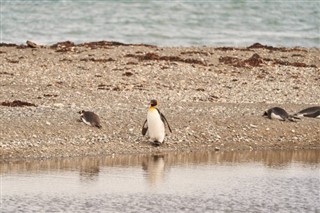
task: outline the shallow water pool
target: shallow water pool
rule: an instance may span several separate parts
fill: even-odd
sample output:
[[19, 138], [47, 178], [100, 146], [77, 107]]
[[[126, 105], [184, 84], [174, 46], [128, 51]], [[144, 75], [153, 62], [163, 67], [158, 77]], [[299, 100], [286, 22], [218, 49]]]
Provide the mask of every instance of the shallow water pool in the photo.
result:
[[320, 151], [280, 151], [258, 152], [200, 152], [147, 155], [94, 157], [71, 159], [63, 159], [36, 161], [27, 161], [1, 164], [1, 212], [320, 212], [320, 206]]

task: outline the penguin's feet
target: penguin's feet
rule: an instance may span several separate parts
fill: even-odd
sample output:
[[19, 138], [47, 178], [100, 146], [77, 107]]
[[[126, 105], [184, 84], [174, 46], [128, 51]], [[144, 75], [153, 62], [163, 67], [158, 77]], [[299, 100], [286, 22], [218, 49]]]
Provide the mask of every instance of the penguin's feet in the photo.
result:
[[153, 141], [152, 144], [153, 146], [157, 147], [161, 145], [162, 144], [158, 141]]

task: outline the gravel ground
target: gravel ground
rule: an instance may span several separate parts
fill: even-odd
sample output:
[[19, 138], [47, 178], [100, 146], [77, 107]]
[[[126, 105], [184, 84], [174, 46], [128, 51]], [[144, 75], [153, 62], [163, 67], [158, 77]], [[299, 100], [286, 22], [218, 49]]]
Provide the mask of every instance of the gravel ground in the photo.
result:
[[[94, 42], [75, 45], [71, 42], [62, 42], [51, 46], [0, 44], [0, 128], [0, 145], [1, 161], [24, 159], [97, 155], [152, 153], [176, 151], [216, 150], [306, 149], [320, 149], [320, 119], [305, 118], [294, 122], [282, 122], [262, 117], [263, 112], [270, 107], [281, 106], [291, 114], [308, 106], [320, 105], [320, 48], [279, 48], [257, 44], [247, 48], [213, 47], [160, 47], [144, 45], [130, 45], [113, 42]], [[174, 132], [168, 134], [164, 144], [154, 148], [140, 132], [145, 119], [150, 99], [158, 99], [159, 108], [166, 116]], [[101, 117], [102, 129], [94, 128], [79, 122], [78, 110], [92, 110]], [[31, 106], [18, 107], [27, 103]]]

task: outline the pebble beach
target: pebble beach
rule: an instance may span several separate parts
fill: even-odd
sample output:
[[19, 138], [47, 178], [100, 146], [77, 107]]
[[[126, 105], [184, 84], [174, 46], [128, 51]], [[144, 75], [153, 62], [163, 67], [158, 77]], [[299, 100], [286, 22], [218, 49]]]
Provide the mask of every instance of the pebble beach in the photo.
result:
[[[50, 45], [40, 45], [30, 41], [23, 45], [0, 43], [0, 147], [1, 161], [15, 160], [126, 154], [141, 154], [165, 152], [187, 152], [211, 150], [222, 151], [251, 150], [269, 150], [320, 149], [320, 119], [304, 118], [295, 122], [284, 122], [261, 117], [266, 109], [277, 106], [282, 107], [290, 114], [307, 107], [320, 105], [320, 48], [294, 48], [274, 47], [256, 43], [246, 47], [163, 47], [141, 44], [128, 44], [104, 41], [75, 44], [69, 41]], [[142, 125], [145, 119], [150, 99], [158, 99], [159, 108], [166, 117], [172, 128], [172, 133], [167, 132], [165, 143], [158, 147], [153, 147], [141, 133]], [[91, 127], [79, 121], [79, 110], [91, 110], [100, 116], [102, 129]]]

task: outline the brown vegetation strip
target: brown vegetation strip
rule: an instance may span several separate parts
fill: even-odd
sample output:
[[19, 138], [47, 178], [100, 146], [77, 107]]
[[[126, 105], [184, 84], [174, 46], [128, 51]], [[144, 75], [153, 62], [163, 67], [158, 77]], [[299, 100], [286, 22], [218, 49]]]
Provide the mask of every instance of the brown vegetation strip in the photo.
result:
[[157, 47], [153, 45], [143, 44], [127, 44], [119, 42], [111, 41], [106, 41], [88, 42], [84, 43], [76, 44], [73, 42], [69, 41], [65, 41], [63, 42], [59, 42], [50, 46], [51, 48], [56, 49], [65, 49], [66, 51], [70, 50], [71, 47], [84, 47], [93, 49], [102, 48], [107, 48], [113, 46], [140, 46], [153, 47]]
[[[107, 48], [113, 46], [142, 46], [156, 48], [158, 47], [154, 45], [144, 44], [129, 44], [113, 41], [105, 41], [89, 42], [77, 44], [73, 43], [75, 42], [67, 41], [62, 41], [64, 42], [59, 42], [50, 46], [50, 48], [55, 49], [59, 52], [62, 52], [73, 51], [72, 47], [85, 47], [93, 49], [102, 48]], [[215, 50], [228, 51], [238, 50], [241, 51], [246, 51], [254, 49], [267, 49], [271, 51], [293, 52], [294, 51], [306, 52], [306, 50], [298, 48], [272, 47], [274, 46], [263, 45], [259, 43], [255, 43], [250, 46], [246, 48], [223, 47], [220, 47], [214, 48]], [[27, 42], [26, 40], [26, 45], [23, 44], [19, 45], [11, 43], [0, 43], [0, 47], [16, 47], [20, 49], [28, 48], [45, 47], [45, 45], [39, 45], [34, 42], [28, 40]], [[184, 54], [197, 53], [206, 55], [209, 53], [201, 52], [190, 52], [186, 51], [188, 52], [183, 52], [180, 54]]]
[[80, 61], [85, 61], [86, 62], [90, 61], [95, 62], [109, 62], [116, 61], [114, 59], [110, 58], [106, 59], [102, 59], [90, 58], [83, 58], [85, 59], [80, 59]]
[[265, 45], [263, 45], [259, 43], [254, 43], [254, 44], [246, 48], [249, 49], [267, 49], [271, 51], [280, 51], [284, 52], [301, 51], [305, 52], [307, 51], [302, 49], [296, 48], [290, 48], [280, 47], [276, 47]]
[[[73, 51], [74, 46], [75, 47], [84, 47], [93, 49], [102, 48], [108, 48], [112, 46], [142, 46], [155, 48], [158, 47], [154, 45], [142, 44], [129, 44], [113, 41], [105, 41], [89, 42], [77, 44], [71, 41], [64, 41], [62, 42], [58, 42], [54, 44], [49, 46], [50, 48], [54, 49], [58, 52], [64, 52]], [[26, 45], [24, 44], [19, 45], [11, 43], [0, 43], [0, 47], [16, 47], [20, 49], [28, 48], [47, 47], [44, 45], [39, 45], [32, 41], [28, 40], [27, 42], [26, 40]]]
[[177, 56], [159, 56], [158, 54], [152, 53], [147, 53], [143, 55], [128, 54], [124, 56], [127, 57], [131, 57], [136, 58], [141, 61], [146, 60], [155, 60], [160, 61], [158, 60], [168, 61], [181, 62], [193, 64], [199, 64], [205, 66], [207, 66], [208, 65], [204, 62], [200, 60], [194, 59], [189, 58], [185, 59], [182, 58]]
[[6, 58], [6, 60], [10, 63], [19, 63], [19, 60], [10, 59]]
[[65, 41], [63, 42], [59, 42], [50, 46], [51, 48], [55, 49], [61, 47], [66, 47], [64, 48], [70, 47], [74, 47], [75, 45], [75, 43], [70, 41]]
[[287, 52], [300, 51], [305, 52], [307, 51], [299, 48], [290, 48], [280, 47], [276, 47], [265, 45], [263, 45], [259, 43], [255, 43], [246, 48], [242, 48], [228, 47], [220, 47], [214, 48], [215, 50], [226, 51], [235, 51], [233, 50], [242, 51], [250, 51], [254, 49], [266, 49], [272, 51], [276, 51]]
[[274, 62], [274, 64], [277, 64], [287, 66], [302, 67], [308, 67], [317, 68], [317, 66], [315, 65], [308, 65], [304, 63], [298, 62], [293, 62], [283, 61], [275, 59]]
[[88, 42], [84, 43], [76, 44], [73, 42], [69, 41], [65, 41], [63, 42], [59, 42], [50, 46], [50, 48], [55, 49], [56, 49], [57, 52], [63, 52], [74, 51], [74, 47], [83, 47], [92, 49], [105, 48], [109, 48], [112, 46], [140, 46], [153, 47], [157, 47], [153, 45], [143, 44], [129, 44], [113, 41], [104, 41]]
[[186, 51], [179, 53], [183, 55], [188, 54], [198, 54], [208, 56], [210, 56], [210, 53], [209, 52], [197, 51]]
[[23, 44], [19, 45], [11, 43], [0, 43], [0, 47], [16, 47], [18, 49], [22, 49], [31, 48], [27, 45], [25, 45]]
[[257, 67], [262, 65], [265, 64], [265, 61], [272, 61], [273, 64], [288, 66], [301, 67], [310, 67], [315, 68], [318, 66], [312, 65], [308, 65], [304, 63], [298, 62], [293, 62], [283, 61], [276, 59], [262, 58], [257, 54], [255, 53], [249, 58], [245, 60], [242, 60], [238, 58], [234, 57], [227, 56], [219, 58], [219, 62], [222, 63], [236, 67], [245, 67], [249, 66], [253, 67]]
[[32, 106], [36, 107], [36, 105], [31, 103], [26, 102], [18, 100], [14, 100], [13, 102], [7, 101], [1, 103], [2, 106], [13, 107], [21, 107], [28, 106]]
[[250, 66], [255, 67], [260, 66], [264, 63], [262, 58], [257, 54], [255, 52], [249, 59], [243, 60], [242, 60], [238, 58], [228, 56], [219, 58], [219, 62], [221, 62], [225, 64], [231, 65], [235, 67], [243, 67]]
[[58, 97], [58, 95], [54, 94], [45, 94], [42, 96], [47, 97]]
[[214, 50], [227, 51], [252, 51], [250, 49], [246, 48], [242, 48], [228, 47], [218, 47], [213, 49], [216, 49]]
[[296, 51], [305, 52], [307, 51], [299, 48], [290, 48], [280, 47], [276, 47], [265, 45], [263, 45], [259, 43], [255, 43], [246, 48], [242, 48], [228, 47], [220, 47], [214, 48], [215, 50], [226, 51], [236, 51], [234, 50], [241, 51], [252, 51], [254, 49], [266, 49], [272, 51], [290, 52]]
[[143, 44], [129, 44], [113, 41], [96, 41], [98, 42], [93, 42], [83, 43], [76, 45], [79, 46], [90, 47], [91, 49], [100, 48], [108, 47], [113, 46], [140, 46], [153, 47], [157, 47], [153, 45]]
[[133, 73], [129, 71], [126, 72], [121, 75], [129, 77], [133, 75]]
[[17, 44], [9, 43], [0, 43], [0, 47], [17, 47], [18, 45]]
[[8, 75], [13, 76], [15, 74], [11, 73], [5, 72], [0, 72], [0, 75]]

